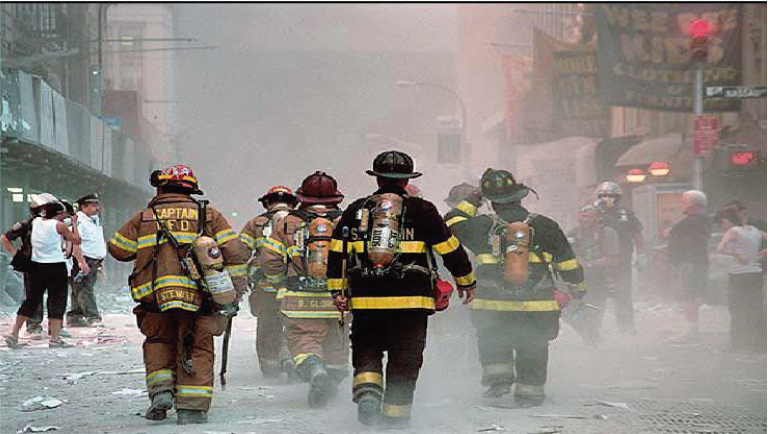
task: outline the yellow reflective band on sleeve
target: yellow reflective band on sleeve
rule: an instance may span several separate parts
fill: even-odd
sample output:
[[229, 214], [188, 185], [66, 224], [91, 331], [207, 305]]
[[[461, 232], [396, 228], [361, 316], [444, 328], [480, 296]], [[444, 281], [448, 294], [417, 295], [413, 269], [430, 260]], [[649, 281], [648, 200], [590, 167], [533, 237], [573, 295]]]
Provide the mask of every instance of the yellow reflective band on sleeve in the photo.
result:
[[248, 234], [244, 232], [240, 234], [240, 238], [243, 243], [248, 246], [252, 250], [256, 248], [256, 241], [253, 237]]
[[237, 234], [230, 228], [229, 228], [219, 232], [214, 236], [218, 244], [221, 245], [238, 238]]
[[451, 236], [449, 239], [443, 242], [436, 244], [432, 247], [434, 251], [441, 255], [445, 255], [450, 253], [458, 249], [461, 245], [459, 241], [455, 236]]
[[355, 375], [353, 381], [353, 388], [365, 384], [374, 384], [383, 387], [383, 377], [381, 373], [377, 372], [362, 372]]
[[577, 269], [579, 266], [578, 260], [576, 258], [568, 260], [561, 262], [555, 263], [555, 268], [560, 271], [568, 271]]
[[187, 386], [177, 385], [177, 397], [193, 397], [208, 398], [212, 398], [213, 394], [213, 388], [208, 386]]
[[387, 417], [398, 418], [409, 418], [411, 414], [411, 405], [396, 405], [385, 403], [382, 404], [382, 414]]
[[270, 237], [265, 239], [262, 247], [267, 250], [271, 251], [278, 254], [282, 256], [286, 256], [286, 249], [283, 243]]
[[[341, 253], [343, 253], [343, 240], [333, 239], [331, 241], [330, 250], [334, 252]], [[353, 248], [353, 242], [348, 242], [347, 245], [347, 249], [348, 253], [352, 252]]]
[[468, 218], [463, 216], [456, 216], [446, 221], [446, 225], [450, 228], [453, 225], [460, 222], [468, 220]]
[[476, 257], [478, 263], [483, 264], [498, 264], [499, 262], [498, 258], [497, 258], [492, 254], [487, 253], [477, 254]]
[[475, 282], [474, 274], [471, 271], [469, 274], [464, 276], [458, 277], [454, 277], [454, 279], [457, 285], [462, 286], [468, 286]]
[[286, 273], [279, 273], [281, 274], [273, 275], [265, 274], [266, 279], [269, 283], [274, 284], [280, 283], [281, 281], [285, 280], [286, 276]]
[[293, 257], [297, 257], [301, 255], [301, 252], [298, 247], [294, 246], [289, 246], [286, 251], [287, 255], [293, 258]]
[[129, 252], [134, 253], [137, 251], [138, 243], [135, 241], [130, 240], [118, 232], [116, 232], [114, 236], [110, 241], [113, 244], [120, 248]]
[[435, 301], [432, 297], [418, 296], [394, 296], [392, 297], [352, 297], [351, 302], [351, 309], [371, 310], [382, 309], [422, 309], [435, 310]]
[[469, 202], [467, 201], [461, 201], [456, 207], [456, 209], [465, 213], [471, 217], [475, 216], [477, 212], [477, 207]]
[[229, 265], [225, 267], [226, 271], [228, 272], [230, 276], [234, 278], [239, 277], [246, 277], [248, 272], [247, 265], [243, 264], [244, 265]]
[[471, 302], [470, 308], [480, 310], [507, 311], [524, 311], [528, 312], [551, 311], [555, 311], [559, 310], [559, 306], [555, 300], [527, 301], [514, 301], [498, 300], [476, 299]]
[[347, 285], [347, 279], [335, 278], [329, 278], [331, 279], [327, 279], [327, 287], [329, 291], [341, 290], [346, 289]]
[[401, 253], [426, 253], [426, 244], [421, 241], [400, 241], [397, 247], [397, 251]]

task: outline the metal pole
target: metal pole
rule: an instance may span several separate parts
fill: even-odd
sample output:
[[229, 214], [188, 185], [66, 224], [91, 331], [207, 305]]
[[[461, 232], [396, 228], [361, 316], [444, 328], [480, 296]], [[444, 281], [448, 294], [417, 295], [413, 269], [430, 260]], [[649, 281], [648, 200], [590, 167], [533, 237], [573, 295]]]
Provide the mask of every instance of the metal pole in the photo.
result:
[[[698, 116], [703, 114], [703, 62], [699, 61], [696, 64], [696, 70], [694, 88], [694, 126]], [[703, 170], [703, 156], [697, 154], [694, 159], [694, 167], [693, 188], [697, 190], [702, 190], [703, 186], [702, 174]]]
[[461, 142], [462, 148], [463, 166], [465, 178], [469, 181], [471, 177], [470, 170], [470, 162], [469, 160], [471, 156], [468, 138], [467, 117], [467, 111], [466, 104], [458, 93], [452, 88], [431, 82], [419, 81], [414, 84], [440, 89], [452, 95], [459, 104], [461, 112], [461, 126], [462, 138]]

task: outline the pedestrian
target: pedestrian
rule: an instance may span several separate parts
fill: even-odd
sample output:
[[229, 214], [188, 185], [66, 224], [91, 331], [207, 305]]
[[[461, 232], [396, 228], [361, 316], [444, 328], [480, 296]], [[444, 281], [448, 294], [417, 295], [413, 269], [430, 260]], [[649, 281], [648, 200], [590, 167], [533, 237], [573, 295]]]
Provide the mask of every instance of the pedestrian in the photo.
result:
[[[555, 339], [559, 332], [560, 305], [555, 297], [554, 269], [563, 280], [575, 287], [572, 296], [580, 299], [584, 296], [583, 270], [573, 253], [571, 246], [557, 223], [548, 217], [532, 213], [522, 206], [521, 201], [531, 192], [530, 188], [517, 182], [510, 172], [488, 168], [481, 177], [480, 190], [458, 205], [451, 214], [451, 229], [454, 235], [474, 253], [478, 262], [478, 295], [471, 304], [472, 322], [476, 330], [482, 370], [481, 384], [488, 387], [483, 396], [487, 398], [499, 398], [510, 393], [512, 384], [516, 384], [514, 397], [519, 406], [538, 406], [544, 402], [550, 339]], [[477, 216], [477, 210], [484, 198], [490, 199], [494, 214]]]
[[332, 231], [342, 213], [338, 206], [344, 197], [338, 189], [336, 180], [324, 172], [318, 171], [304, 179], [297, 193], [299, 208], [276, 222], [272, 235], [265, 240], [261, 258], [262, 266], [267, 279], [272, 284], [281, 288], [278, 296], [281, 306], [287, 343], [299, 378], [309, 384], [308, 401], [310, 408], [322, 408], [336, 393], [338, 384], [349, 375], [349, 345], [347, 340], [348, 330], [346, 321], [339, 325], [340, 314], [335, 307], [328, 287], [326, 273]]
[[600, 340], [600, 329], [608, 299], [613, 295], [617, 281], [616, 268], [619, 262], [620, 249], [619, 234], [611, 227], [600, 223], [600, 212], [595, 206], [588, 204], [580, 209], [578, 219], [579, 225], [574, 235], [572, 246], [577, 257], [584, 270], [585, 283], [589, 290], [582, 302], [566, 314], [565, 320], [571, 323], [588, 345], [596, 345]]
[[766, 256], [766, 250], [760, 247], [766, 239], [766, 233], [748, 224], [744, 224], [744, 220], [734, 208], [726, 208], [716, 214], [715, 221], [725, 233], [717, 248], [717, 252], [733, 257], [728, 272], [729, 300], [728, 304], [731, 321], [730, 328], [730, 341], [732, 350], [744, 350], [765, 353], [766, 338], [765, 327], [766, 318], [763, 300], [763, 275], [759, 261]]
[[690, 190], [683, 193], [680, 203], [681, 211], [686, 217], [667, 231], [668, 241], [668, 261], [674, 271], [675, 281], [681, 290], [683, 312], [687, 323], [687, 330], [682, 334], [667, 341], [669, 343], [684, 343], [695, 342], [699, 340], [699, 308], [702, 296], [707, 286], [709, 270], [709, 245], [711, 234], [711, 219], [706, 215], [707, 197], [703, 192], [696, 190]]
[[[334, 230], [328, 262], [328, 287], [332, 292], [336, 306], [341, 311], [351, 310], [353, 317], [351, 329], [352, 361], [354, 369], [353, 400], [358, 405], [358, 420], [365, 425], [375, 425], [381, 422], [394, 429], [407, 426], [411, 416], [414, 391], [422, 364], [427, 332], [427, 319], [436, 310], [435, 259], [432, 252], [439, 254], [457, 284], [459, 295], [465, 298], [465, 303], [471, 302], [475, 283], [471, 264], [464, 249], [444, 223], [437, 209], [431, 202], [408, 195], [405, 189], [411, 179], [421, 176], [414, 168], [412, 157], [398, 151], [388, 151], [378, 155], [367, 174], [375, 177], [379, 188], [370, 196], [358, 199], [346, 208]], [[387, 356], [386, 375], [382, 359], [385, 352]]]
[[107, 248], [99, 217], [101, 206], [98, 194], [92, 193], [77, 199], [78, 209], [78, 230], [81, 235], [82, 243], [74, 249], [74, 256], [76, 260], [73, 275], [72, 309], [67, 313], [67, 324], [74, 327], [83, 326], [92, 326], [103, 321], [98, 309], [95, 293], [95, 287], [98, 276], [98, 270], [107, 254]]
[[[24, 298], [28, 298], [31, 287], [29, 275], [29, 267], [32, 252], [31, 237], [32, 221], [41, 214], [43, 205], [57, 201], [55, 197], [48, 193], [43, 193], [30, 196], [30, 217], [24, 220], [14, 223], [10, 230], [4, 233], [0, 238], [0, 243], [7, 252], [11, 254], [13, 258], [10, 265], [18, 272], [22, 273], [24, 286]], [[42, 302], [34, 313], [28, 320], [26, 324], [26, 330], [27, 334], [33, 337], [42, 337], [42, 324], [44, 312], [44, 307]], [[12, 242], [18, 239], [22, 242], [20, 248], [15, 247]]]
[[600, 184], [594, 192], [596, 199], [595, 206], [601, 211], [601, 224], [609, 226], [616, 230], [620, 238], [620, 249], [619, 262], [616, 268], [618, 281], [612, 296], [616, 310], [620, 330], [629, 333], [636, 333], [634, 318], [632, 268], [634, 251], [637, 259], [636, 263], [640, 269], [644, 267], [647, 261], [644, 251], [644, 242], [642, 232], [642, 225], [635, 215], [629, 210], [623, 207], [620, 202], [623, 195], [623, 191], [620, 185], [614, 182], [607, 181]]
[[[724, 207], [725, 210], [731, 208], [735, 210], [741, 220], [742, 225], [749, 225], [754, 227], [763, 232], [766, 232], [766, 220], [758, 218], [749, 218], [747, 207], [741, 200], [734, 200], [727, 203]], [[764, 277], [768, 268], [768, 263], [766, 262], [766, 258], [764, 255], [759, 261]], [[766, 243], [764, 240], [761, 244], [761, 249], [766, 249]]]
[[273, 378], [284, 372], [291, 378], [294, 371], [293, 361], [288, 356], [283, 330], [283, 323], [280, 302], [276, 297], [278, 288], [267, 281], [261, 266], [260, 258], [264, 242], [274, 233], [276, 221], [288, 215], [289, 211], [295, 208], [297, 200], [291, 189], [281, 186], [276, 186], [269, 189], [259, 200], [266, 211], [247, 222], [240, 234], [241, 240], [251, 253], [248, 265], [249, 285], [251, 289], [249, 300], [252, 315], [258, 318], [256, 332], [256, 350], [262, 375], [267, 378]]
[[16, 349], [19, 345], [18, 339], [20, 329], [35, 312], [42, 303], [44, 294], [48, 294], [47, 304], [49, 323], [49, 347], [54, 349], [72, 346], [61, 339], [62, 322], [67, 302], [68, 278], [65, 255], [62, 249], [63, 239], [79, 246], [80, 240], [76, 226], [77, 216], [73, 216], [73, 228], [72, 232], [63, 221], [68, 216], [64, 205], [57, 201], [43, 205], [41, 215], [33, 219], [31, 233], [31, 261], [29, 269], [30, 293], [19, 308], [12, 332], [5, 340], [9, 347]]
[[[134, 310], [139, 328], [144, 337], [143, 356], [146, 372], [146, 385], [151, 403], [145, 415], [148, 420], [163, 420], [175, 403], [178, 425], [206, 423], [213, 395], [214, 367], [214, 337], [223, 334], [231, 317], [237, 312], [237, 303], [247, 291], [247, 251], [222, 214], [204, 201], [196, 201], [191, 195], [201, 194], [194, 172], [187, 166], [177, 165], [153, 173], [149, 181], [158, 191], [147, 207], [125, 223], [109, 242], [108, 251], [117, 261], [134, 262], [134, 271], [129, 278], [132, 297], [139, 304]], [[190, 266], [193, 243], [209, 242], [213, 244], [199, 254], [207, 261], [223, 258], [226, 271], [217, 282], [208, 281], [204, 288], [199, 268], [200, 258]], [[226, 289], [229, 274], [234, 288], [227, 288], [233, 302], [218, 304], [211, 295], [214, 288]]]

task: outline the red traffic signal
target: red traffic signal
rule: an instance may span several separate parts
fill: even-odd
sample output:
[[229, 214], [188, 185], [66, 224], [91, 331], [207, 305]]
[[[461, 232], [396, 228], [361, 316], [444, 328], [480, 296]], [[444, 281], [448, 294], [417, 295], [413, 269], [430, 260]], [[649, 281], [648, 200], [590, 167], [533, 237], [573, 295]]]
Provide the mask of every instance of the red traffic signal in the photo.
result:
[[707, 38], [711, 33], [712, 27], [709, 21], [705, 19], [697, 19], [690, 22], [688, 28], [688, 32], [691, 37], [696, 38]]
[[749, 152], [746, 151], [742, 152], [736, 152], [732, 154], [730, 158], [731, 162], [734, 166], [747, 166], [751, 164], [757, 160], [758, 156], [756, 152]]

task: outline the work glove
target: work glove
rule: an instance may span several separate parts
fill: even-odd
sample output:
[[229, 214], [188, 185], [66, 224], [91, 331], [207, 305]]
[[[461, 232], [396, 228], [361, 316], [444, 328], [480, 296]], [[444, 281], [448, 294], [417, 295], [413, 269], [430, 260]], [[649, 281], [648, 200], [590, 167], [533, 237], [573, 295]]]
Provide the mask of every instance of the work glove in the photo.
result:
[[573, 297], [567, 293], [558, 290], [554, 290], [554, 297], [561, 311], [562, 310], [567, 307], [570, 303]]
[[342, 295], [338, 294], [333, 296], [333, 302], [339, 312], [345, 312], [349, 310], [348, 301], [348, 299]]
[[219, 305], [219, 313], [227, 316], [228, 317], [233, 317], [237, 315], [239, 311], [239, 303], [235, 302]]

